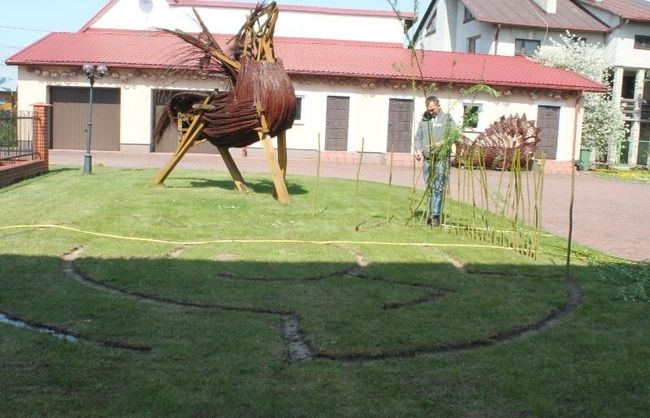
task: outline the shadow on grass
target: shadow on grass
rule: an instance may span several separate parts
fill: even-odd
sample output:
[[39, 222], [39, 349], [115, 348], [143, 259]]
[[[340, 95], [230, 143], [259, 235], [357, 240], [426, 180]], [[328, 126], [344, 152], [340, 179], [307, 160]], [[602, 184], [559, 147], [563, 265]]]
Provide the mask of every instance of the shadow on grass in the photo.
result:
[[[221, 180], [207, 179], [189, 178], [191, 188], [218, 188], [226, 190], [235, 190], [235, 185], [232, 180]], [[270, 180], [262, 179], [264, 180], [248, 181], [246, 183], [249, 189], [254, 192], [260, 194], [271, 194], [275, 189], [273, 182]], [[290, 195], [306, 194], [307, 190], [297, 183], [286, 182], [287, 188]], [[166, 186], [172, 188], [187, 188], [187, 186]]]
[[[581, 302], [581, 291], [575, 279], [564, 280], [564, 268], [551, 266], [459, 265], [458, 258], [452, 263], [370, 263], [361, 253], [355, 253], [357, 261], [348, 263], [268, 263], [177, 259], [182, 250], [160, 259], [118, 258], [108, 259], [83, 256], [84, 247], [77, 247], [59, 258], [16, 256], [4, 256], [0, 262], [4, 274], [0, 286], [12, 289], [1, 299], [0, 312], [10, 319], [43, 330], [73, 337], [102, 346], [147, 352], [171, 344], [165, 332], [159, 335], [137, 330], [166, 328], [187, 336], [187, 344], [210, 345], [200, 330], [206, 326], [223, 327], [221, 316], [228, 312], [243, 316], [225, 328], [244, 327], [251, 315], [279, 321], [277, 340], [284, 343], [285, 360], [292, 361], [318, 359], [349, 362], [407, 358], [425, 354], [460, 352], [509, 343], [549, 329], [569, 315]], [[22, 272], [34, 265], [47, 266], [41, 277], [32, 277], [28, 283], [20, 279]], [[94, 319], [91, 327], [84, 322], [90, 310]], [[35, 287], [49, 288], [46, 293], [35, 292]], [[144, 305], [155, 306], [155, 310], [146, 309]]]

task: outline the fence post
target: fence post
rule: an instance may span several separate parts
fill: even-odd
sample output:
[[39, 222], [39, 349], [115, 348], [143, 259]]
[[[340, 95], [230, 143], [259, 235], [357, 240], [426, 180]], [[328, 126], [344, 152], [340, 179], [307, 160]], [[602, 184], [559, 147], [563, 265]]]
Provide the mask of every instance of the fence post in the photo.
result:
[[34, 110], [33, 113], [33, 147], [36, 158], [45, 162], [45, 166], [49, 167], [49, 136], [50, 110], [52, 105], [44, 103], [37, 103], [32, 105]]

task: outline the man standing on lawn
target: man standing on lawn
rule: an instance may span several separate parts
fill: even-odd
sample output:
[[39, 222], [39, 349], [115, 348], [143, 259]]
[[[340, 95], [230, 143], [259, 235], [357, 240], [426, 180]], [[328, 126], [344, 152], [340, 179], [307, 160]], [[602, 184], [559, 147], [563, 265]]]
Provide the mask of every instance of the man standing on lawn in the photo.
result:
[[424, 159], [423, 166], [423, 173], [426, 190], [430, 191], [430, 197], [427, 215], [427, 224], [434, 226], [440, 226], [442, 206], [449, 172], [451, 147], [455, 141], [455, 123], [451, 116], [441, 110], [439, 99], [435, 96], [428, 96], [425, 101], [426, 109], [418, 126], [414, 140], [415, 157], [417, 161]]

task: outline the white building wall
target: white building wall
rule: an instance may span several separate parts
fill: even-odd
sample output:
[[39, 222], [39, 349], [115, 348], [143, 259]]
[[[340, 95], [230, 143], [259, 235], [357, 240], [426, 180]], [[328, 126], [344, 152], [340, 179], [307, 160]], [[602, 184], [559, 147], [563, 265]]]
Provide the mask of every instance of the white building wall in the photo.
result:
[[[380, 16], [357, 14], [353, 15], [318, 13], [282, 9], [280, 4], [280, 11], [276, 25], [275, 37], [299, 37], [399, 43], [404, 40], [403, 26], [395, 15]], [[190, 32], [197, 32], [199, 27], [191, 8], [187, 7], [172, 6], [165, 0], [152, 0], [151, 10], [139, 8], [139, 2], [132, 0], [120, 0], [93, 24], [92, 29], [113, 29], [148, 30], [157, 28], [178, 29]], [[196, 7], [197, 11], [206, 25], [213, 33], [230, 34], [237, 33], [243, 24], [250, 10], [244, 7]]]
[[640, 68], [650, 68], [650, 50], [634, 48], [634, 39], [635, 35], [650, 36], [650, 24], [640, 24], [628, 23], [615, 30], [607, 42], [606, 47], [610, 60], [610, 64], [617, 67]]
[[[542, 30], [507, 27], [502, 27], [499, 32], [498, 39], [498, 49], [497, 53], [500, 55], [511, 56], [515, 56], [515, 39], [540, 40], [540, 46], [549, 46], [553, 45], [553, 40], [557, 42], [561, 42], [561, 36], [567, 36], [566, 31], [554, 30]], [[579, 33], [573, 33], [571, 34], [586, 39], [589, 43], [594, 43], [598, 42], [603, 45], [603, 39], [602, 35], [587, 34]], [[491, 48], [492, 52], [494, 49], [494, 44]]]
[[463, 24], [462, 21], [462, 14], [459, 13], [460, 17], [458, 24], [457, 36], [454, 41], [455, 47], [455, 51], [464, 52], [468, 52], [468, 38], [480, 36], [477, 42], [475, 53], [494, 54], [494, 40], [495, 34], [494, 25], [488, 24], [474, 20]]
[[34, 104], [45, 103], [49, 103], [49, 98], [47, 95], [47, 89], [44, 80], [34, 74], [27, 71], [25, 67], [19, 65], [18, 70], [18, 75], [17, 90], [20, 94], [17, 95], [17, 111], [31, 111]]
[[[458, 0], [439, 0], [436, 9], [436, 32], [429, 36], [422, 32], [419, 47], [426, 50], [430, 50], [451, 51], [453, 46], [452, 26], [455, 21], [456, 17], [455, 11], [457, 7]], [[422, 30], [426, 31], [426, 27]]]
[[151, 87], [140, 85], [124, 85], [121, 89], [120, 124], [120, 150], [136, 147], [148, 150], [151, 142], [151, 118], [152, 100]]
[[581, 5], [600, 20], [610, 27], [617, 26], [620, 22], [620, 18], [612, 13], [605, 11], [599, 8], [593, 7], [583, 2], [580, 2]]
[[[287, 133], [287, 147], [292, 150], [311, 151], [318, 149], [320, 135], [320, 151], [325, 149], [327, 96], [349, 97], [350, 103], [348, 134], [348, 153], [359, 153], [362, 149], [362, 140], [364, 153], [385, 153], [387, 149], [388, 111], [390, 99], [409, 99], [414, 101], [412, 135], [424, 110], [424, 99], [421, 93], [410, 90], [396, 90], [386, 87], [364, 88], [358, 85], [342, 86], [337, 83], [313, 82], [314, 83], [295, 82], [296, 95], [302, 98], [302, 116]], [[120, 133], [120, 148], [124, 151], [149, 152], [153, 122], [152, 91], [158, 89], [209, 90], [216, 88], [227, 89], [223, 80], [185, 80], [153, 79], [139, 76], [121, 80], [110, 75], [95, 82], [97, 88], [121, 88]], [[435, 94], [440, 98], [442, 108], [453, 116], [457, 123], [461, 121], [464, 103], [482, 105], [478, 128], [463, 133], [472, 139], [502, 116], [526, 114], [528, 120], [536, 118], [538, 105], [561, 106], [557, 160], [571, 160], [571, 148], [575, 127], [573, 123], [575, 100], [533, 100], [529, 94], [521, 93], [500, 96], [496, 98], [481, 95], [469, 98], [462, 98], [456, 93], [442, 89]], [[31, 110], [34, 103], [48, 103], [48, 86], [67, 86], [88, 87], [88, 82], [84, 74], [64, 80], [43, 77], [21, 68], [18, 107], [22, 110]], [[257, 148], [260, 144], [253, 144], [250, 148]]]
[[[296, 95], [302, 97], [302, 111], [301, 120], [296, 122], [291, 130], [287, 131], [287, 147], [291, 149], [318, 150], [320, 137], [320, 150], [325, 151], [327, 103], [327, 96], [348, 97], [350, 101], [350, 106], [348, 132], [348, 152], [361, 152], [363, 143], [364, 153], [385, 153], [387, 145], [389, 99], [413, 99], [413, 95], [409, 93], [396, 93], [391, 89], [384, 88], [370, 89], [364, 89], [360, 87], [349, 87], [341, 89], [324, 83], [316, 83], [308, 85], [299, 82], [295, 83]], [[416, 113], [422, 113], [418, 108], [419, 102], [416, 101]]]

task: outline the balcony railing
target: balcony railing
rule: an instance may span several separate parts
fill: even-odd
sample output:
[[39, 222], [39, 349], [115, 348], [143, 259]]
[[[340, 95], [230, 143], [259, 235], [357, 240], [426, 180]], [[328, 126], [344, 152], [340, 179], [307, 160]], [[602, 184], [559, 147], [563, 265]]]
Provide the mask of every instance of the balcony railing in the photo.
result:
[[633, 121], [650, 122], [650, 101], [646, 100], [642, 100], [639, 114], [635, 113], [637, 99], [621, 99], [621, 110], [624, 116], [624, 120]]

